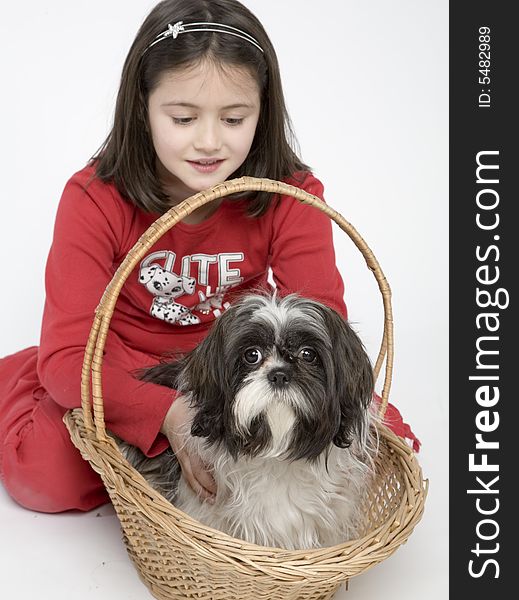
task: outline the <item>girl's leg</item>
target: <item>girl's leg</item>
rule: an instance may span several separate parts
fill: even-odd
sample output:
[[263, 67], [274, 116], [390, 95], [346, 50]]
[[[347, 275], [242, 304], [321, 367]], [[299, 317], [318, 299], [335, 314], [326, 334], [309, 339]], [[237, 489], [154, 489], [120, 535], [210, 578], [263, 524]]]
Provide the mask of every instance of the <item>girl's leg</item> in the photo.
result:
[[82, 457], [72, 443], [62, 418], [66, 410], [54, 402], [39, 384], [36, 372], [37, 348], [30, 348], [0, 361], [0, 476], [7, 491], [16, 502], [31, 510], [53, 513], [74, 509], [88, 511], [110, 500], [99, 476]]

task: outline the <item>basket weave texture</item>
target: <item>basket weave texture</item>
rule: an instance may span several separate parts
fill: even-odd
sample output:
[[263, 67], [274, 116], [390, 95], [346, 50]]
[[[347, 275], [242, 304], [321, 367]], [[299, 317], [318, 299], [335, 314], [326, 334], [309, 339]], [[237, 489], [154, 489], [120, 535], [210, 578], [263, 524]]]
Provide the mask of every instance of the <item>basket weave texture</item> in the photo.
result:
[[385, 359], [385, 375], [379, 414], [383, 418], [387, 405], [391, 381], [393, 357], [393, 333], [390, 288], [371, 250], [351, 224], [318, 198], [285, 183], [263, 179], [244, 177], [223, 183], [189, 198], [160, 217], [141, 237], [129, 253], [108, 285], [97, 309], [85, 353], [82, 376], [82, 407], [67, 413], [64, 418], [73, 442], [102, 478], [121, 523], [124, 542], [141, 578], [155, 597], [164, 600], [187, 598], [223, 600], [324, 600], [332, 597], [340, 585], [390, 556], [409, 536], [422, 516], [427, 490], [420, 467], [412, 450], [399, 438], [384, 426], [379, 426], [380, 446], [373, 485], [364, 500], [364, 522], [361, 537], [336, 546], [310, 550], [295, 551], [257, 546], [229, 536], [200, 523], [176, 508], [150, 486], [138, 472], [126, 462], [114, 441], [106, 432], [102, 392], [102, 371], [103, 351], [114, 307], [124, 282], [153, 245], [170, 229], [194, 210], [214, 200], [241, 191], [264, 191], [291, 196], [324, 212], [349, 236], [364, 257], [378, 284], [384, 307], [384, 329], [381, 346], [374, 370], [377, 378]]

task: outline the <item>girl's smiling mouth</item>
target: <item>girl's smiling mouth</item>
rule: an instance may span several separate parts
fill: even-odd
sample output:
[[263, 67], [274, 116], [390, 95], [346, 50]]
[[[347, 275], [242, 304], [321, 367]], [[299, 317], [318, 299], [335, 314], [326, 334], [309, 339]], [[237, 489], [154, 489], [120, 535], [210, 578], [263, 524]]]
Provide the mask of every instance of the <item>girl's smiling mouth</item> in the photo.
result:
[[224, 161], [224, 159], [199, 159], [195, 161], [191, 160], [186, 161], [198, 171], [204, 173], [211, 173], [217, 170]]

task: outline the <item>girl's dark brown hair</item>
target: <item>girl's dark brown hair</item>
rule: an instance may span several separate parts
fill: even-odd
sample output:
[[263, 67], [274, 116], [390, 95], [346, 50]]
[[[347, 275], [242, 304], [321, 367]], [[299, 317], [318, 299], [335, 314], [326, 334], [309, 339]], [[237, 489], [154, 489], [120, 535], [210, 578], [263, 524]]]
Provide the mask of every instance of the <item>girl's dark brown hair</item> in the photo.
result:
[[[95, 165], [97, 176], [105, 182], [113, 182], [124, 198], [146, 211], [164, 213], [170, 206], [169, 199], [163, 190], [156, 172], [156, 156], [148, 125], [148, 98], [165, 72], [189, 67], [207, 59], [225, 68], [226, 66], [247, 68], [259, 85], [261, 102], [260, 115], [251, 149], [245, 161], [230, 177], [251, 176], [280, 180], [297, 172], [309, 170], [291, 147], [295, 141], [284, 100], [277, 57], [264, 28], [255, 16], [237, 0], [164, 0], [153, 9], [140, 28], [127, 56], [123, 69], [116, 105], [113, 127], [106, 140], [91, 160]], [[239, 29], [249, 34], [257, 40], [264, 53], [247, 41], [233, 36], [214, 32], [183, 33], [173, 40], [169, 38], [148, 48], [159, 34], [178, 21], [222, 23]], [[250, 193], [246, 194], [250, 200], [248, 210], [249, 215], [260, 216], [268, 208], [271, 198], [269, 193]]]

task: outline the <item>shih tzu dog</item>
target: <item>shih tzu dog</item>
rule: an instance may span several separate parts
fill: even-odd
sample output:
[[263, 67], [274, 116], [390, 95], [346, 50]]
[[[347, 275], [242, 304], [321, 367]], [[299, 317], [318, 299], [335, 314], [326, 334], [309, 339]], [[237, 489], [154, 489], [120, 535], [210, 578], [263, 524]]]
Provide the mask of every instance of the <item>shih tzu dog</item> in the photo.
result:
[[193, 351], [177, 361], [160, 364], [141, 373], [142, 379], [174, 388], [186, 397], [192, 410], [192, 420], [187, 441], [211, 469], [217, 488], [214, 504], [201, 500], [184, 480], [172, 449], [155, 458], [146, 458], [140, 450], [123, 442], [120, 447], [127, 460], [160, 492], [180, 509], [207, 525], [252, 543], [289, 549], [312, 548], [337, 544], [356, 537], [360, 521], [360, 502], [372, 477], [376, 440], [373, 417], [369, 409], [374, 384], [371, 364], [359, 339], [345, 320], [333, 310], [319, 303], [294, 295], [279, 298], [265, 295], [247, 295], [235, 303], [217, 320], [205, 340]]

